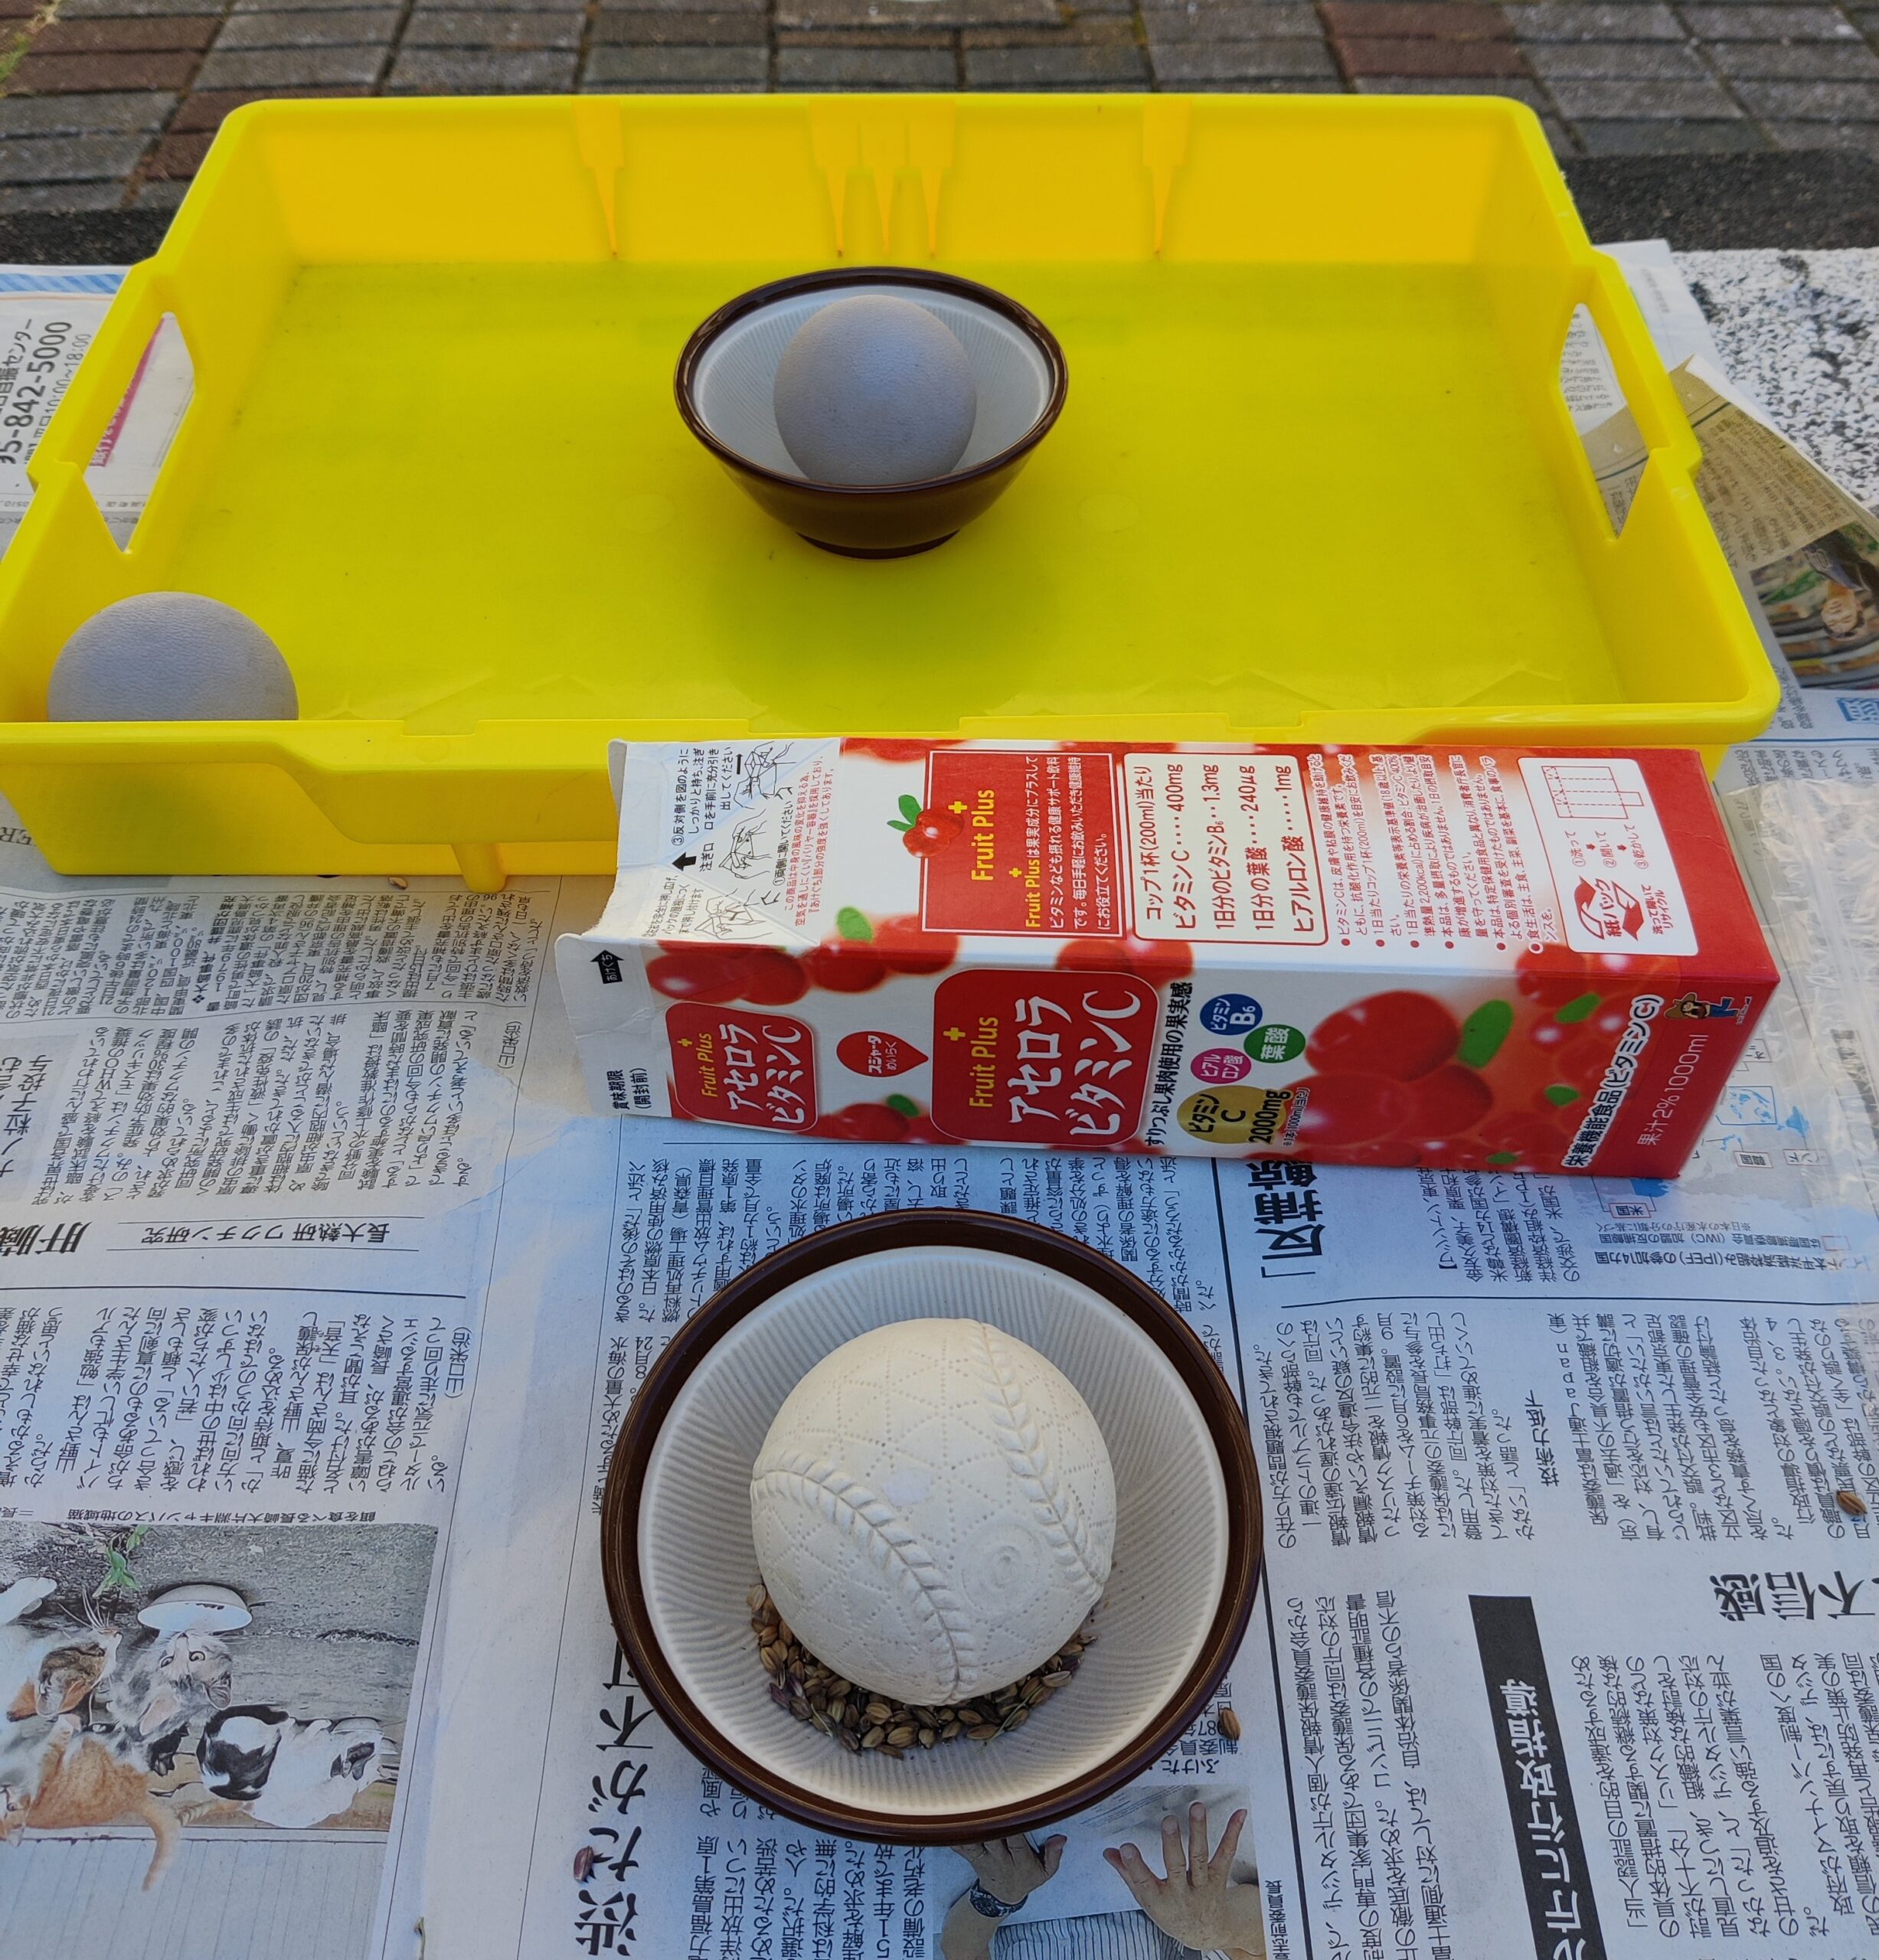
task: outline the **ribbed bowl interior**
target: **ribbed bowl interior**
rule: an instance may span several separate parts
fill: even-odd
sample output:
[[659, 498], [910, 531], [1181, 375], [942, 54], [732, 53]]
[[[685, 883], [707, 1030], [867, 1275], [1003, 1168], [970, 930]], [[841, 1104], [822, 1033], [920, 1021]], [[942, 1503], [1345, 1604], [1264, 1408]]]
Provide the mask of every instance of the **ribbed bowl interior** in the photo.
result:
[[[1077, 1282], [1023, 1258], [965, 1248], [910, 1247], [847, 1260], [785, 1289], [737, 1325], [704, 1360], [674, 1403], [651, 1452], [636, 1529], [641, 1570], [654, 1638], [708, 1726], [807, 1796], [856, 1806], [885, 1819], [929, 1818], [1034, 1800], [1110, 1761], [1164, 1710], [1199, 1654], [1227, 1578], [1227, 1503], [1225, 1478], [1199, 1406], [1152, 1338], [1114, 1306]], [[773, 1705], [754, 1648], [746, 1593], [759, 1576], [749, 1517], [750, 1469], [777, 1410], [803, 1375], [838, 1344], [885, 1322], [935, 1315], [965, 1315], [987, 1321], [1038, 1349], [1067, 1375], [1096, 1415], [1113, 1461], [1119, 1508], [1112, 1575], [1095, 1619], [1099, 1637], [1074, 1679], [1020, 1729], [983, 1746], [962, 1740], [896, 1759], [848, 1751]]]
[[786, 296], [726, 326], [699, 358], [693, 377], [692, 403], [707, 428], [725, 447], [761, 467], [805, 481], [809, 480], [785, 447], [777, 427], [773, 400], [775, 374], [785, 349], [809, 317], [838, 299], [874, 294], [910, 299], [928, 309], [956, 335], [966, 352], [978, 390], [977, 416], [968, 444], [953, 473], [971, 469], [1021, 440], [1044, 413], [1051, 397], [1053, 375], [1043, 352], [1016, 324], [995, 310], [972, 300], [920, 286], [882, 282]]

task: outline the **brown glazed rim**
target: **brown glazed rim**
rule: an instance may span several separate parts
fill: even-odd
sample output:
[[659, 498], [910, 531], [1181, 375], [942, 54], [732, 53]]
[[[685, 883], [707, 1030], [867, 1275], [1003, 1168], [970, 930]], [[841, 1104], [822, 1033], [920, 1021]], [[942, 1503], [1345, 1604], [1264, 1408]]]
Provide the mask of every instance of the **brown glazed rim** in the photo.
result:
[[[841, 498], [890, 499], [974, 482], [996, 473], [1037, 446], [1057, 420], [1067, 394], [1067, 366], [1060, 345], [1049, 328], [1029, 310], [995, 289], [960, 277], [921, 268], [877, 266], [832, 270], [792, 276], [753, 288], [714, 310], [694, 332], [681, 353], [675, 374], [675, 394], [679, 413], [694, 436], [722, 462], [743, 472], [786, 488]], [[1043, 353], [1052, 378], [1050, 396], [1038, 419], [1018, 441], [976, 466], [941, 476], [890, 485], [841, 485], [772, 470], [727, 446], [713, 433], [696, 408], [692, 388], [698, 365], [713, 342], [734, 322], [777, 301], [802, 293], [855, 286], [896, 284], [945, 293], [984, 305], [1016, 325]]]
[[[1049, 1228], [981, 1212], [905, 1210], [848, 1221], [792, 1242], [731, 1280], [678, 1329], [639, 1390], [613, 1449], [603, 1501], [602, 1562], [609, 1612], [636, 1679], [669, 1728], [714, 1772], [776, 1811], [820, 1831], [897, 1844], [952, 1845], [1028, 1831], [1085, 1808], [1144, 1771], [1191, 1725], [1232, 1660], [1250, 1618], [1261, 1570], [1263, 1508], [1248, 1425], [1222, 1374], [1194, 1331], [1158, 1295], [1117, 1263]], [[737, 1323], [791, 1284], [832, 1266], [876, 1253], [925, 1246], [968, 1247], [1018, 1256], [1057, 1271], [1106, 1298], [1152, 1338], [1195, 1399], [1220, 1459], [1227, 1491], [1227, 1561], [1219, 1603], [1197, 1657], [1158, 1716], [1125, 1748], [1078, 1777], [1018, 1802], [981, 1810], [891, 1820], [877, 1812], [805, 1793], [738, 1749], [707, 1722], [656, 1644], [640, 1572], [636, 1521], [652, 1450], [675, 1398], [718, 1341]], [[725, 1583], [741, 1590], [744, 1581], [727, 1574]]]

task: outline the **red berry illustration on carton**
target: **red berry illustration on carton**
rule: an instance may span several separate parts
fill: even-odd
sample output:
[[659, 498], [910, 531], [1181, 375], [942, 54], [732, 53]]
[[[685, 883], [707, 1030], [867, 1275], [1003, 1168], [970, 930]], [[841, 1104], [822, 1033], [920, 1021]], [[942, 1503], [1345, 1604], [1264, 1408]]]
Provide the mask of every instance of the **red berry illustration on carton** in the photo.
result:
[[963, 811], [923, 807], [916, 796], [904, 794], [899, 800], [900, 817], [890, 821], [890, 828], [900, 833], [905, 849], [917, 857], [930, 857], [961, 835], [965, 828]]
[[562, 984], [599, 1106], [770, 1129], [868, 1149], [1085, 1149], [1295, 1160], [1446, 1174], [1674, 1175], [1696, 1145], [1775, 981], [1698, 759], [1691, 753], [946, 742], [871, 738], [627, 748], [623, 759], [623, 872], [605, 927], [562, 942]]

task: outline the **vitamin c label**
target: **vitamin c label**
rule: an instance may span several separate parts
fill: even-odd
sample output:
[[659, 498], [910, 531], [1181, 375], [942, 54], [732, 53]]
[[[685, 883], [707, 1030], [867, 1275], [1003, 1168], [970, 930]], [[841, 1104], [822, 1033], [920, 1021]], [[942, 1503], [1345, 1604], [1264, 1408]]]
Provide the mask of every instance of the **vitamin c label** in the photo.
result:
[[1158, 1018], [1156, 989], [1134, 975], [1113, 972], [1026, 972], [992, 970], [960, 972], [946, 978], [935, 995], [933, 1119], [939, 1129], [960, 1139], [1043, 1146], [1100, 1147], [1133, 1136], [1140, 1120], [1152, 1063]]
[[665, 1020], [671, 1059], [672, 1098], [678, 1112], [691, 1119], [789, 1131], [806, 1131], [816, 1120], [813, 1034], [807, 1026], [789, 1015], [755, 1009], [711, 1007], [681, 1002], [667, 1009]]

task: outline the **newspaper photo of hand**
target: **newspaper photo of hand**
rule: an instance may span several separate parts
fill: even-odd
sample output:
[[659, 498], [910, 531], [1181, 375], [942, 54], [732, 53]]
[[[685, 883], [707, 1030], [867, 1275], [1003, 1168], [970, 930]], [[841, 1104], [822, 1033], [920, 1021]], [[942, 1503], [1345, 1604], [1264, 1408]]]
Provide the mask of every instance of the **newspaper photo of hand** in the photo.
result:
[[1182, 1946], [1205, 1953], [1224, 1953], [1232, 1960], [1264, 1960], [1265, 1945], [1257, 1887], [1235, 1883], [1230, 1876], [1247, 1814], [1243, 1808], [1232, 1813], [1210, 1858], [1207, 1847], [1207, 1811], [1197, 1802], [1190, 1808], [1188, 1833], [1185, 1847], [1179, 1820], [1171, 1815], [1162, 1822], [1162, 1842], [1165, 1875], [1158, 1877], [1137, 1846], [1129, 1842], [1103, 1853], [1153, 1923]]
[[1266, 1960], [1259, 1886], [1231, 1876], [1247, 1813], [1243, 1808], [1231, 1813], [1210, 1856], [1207, 1809], [1197, 1802], [1188, 1810], [1185, 1832], [1178, 1814], [1164, 1818], [1161, 1828], [1165, 1875], [1159, 1875], [1132, 1841], [1105, 1848], [1101, 1855], [1126, 1885], [1140, 1909], [1005, 1922], [1059, 1870], [1067, 1840], [1060, 1833], [1035, 1847], [1021, 1837], [955, 1847], [971, 1867], [975, 1883], [954, 1900], [941, 1929], [940, 1960], [1186, 1960], [1196, 1953], [1232, 1960]]

